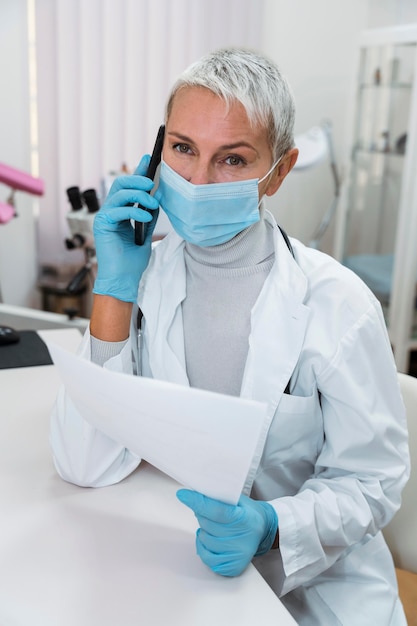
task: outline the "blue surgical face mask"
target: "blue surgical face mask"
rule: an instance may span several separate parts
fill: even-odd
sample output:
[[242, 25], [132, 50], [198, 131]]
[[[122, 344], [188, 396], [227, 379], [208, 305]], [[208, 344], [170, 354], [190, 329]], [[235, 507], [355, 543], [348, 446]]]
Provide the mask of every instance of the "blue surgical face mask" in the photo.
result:
[[228, 241], [246, 228], [260, 220], [259, 205], [260, 204], [258, 186], [273, 170], [279, 162], [279, 159], [261, 180], [253, 179], [240, 181], [195, 185], [189, 182], [178, 174], [163, 161], [161, 164], [159, 184], [155, 197], [166, 214], [177, 234], [190, 243], [204, 247], [219, 245]]

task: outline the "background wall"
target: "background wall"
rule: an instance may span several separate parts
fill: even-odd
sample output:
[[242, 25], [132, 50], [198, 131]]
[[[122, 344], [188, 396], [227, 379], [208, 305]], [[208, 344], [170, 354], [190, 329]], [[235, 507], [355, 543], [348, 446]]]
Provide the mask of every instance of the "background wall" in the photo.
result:
[[[291, 83], [297, 103], [296, 132], [301, 133], [325, 118], [332, 120], [337, 156], [342, 174], [345, 170], [349, 148], [350, 116], [352, 111], [354, 83], [357, 63], [357, 45], [360, 34], [366, 28], [393, 25], [417, 20], [417, 6], [414, 0], [313, 0], [294, 0], [290, 3], [284, 0], [246, 0], [253, 24], [260, 18], [260, 48], [275, 59]], [[47, 198], [35, 199], [22, 193], [16, 194], [19, 217], [6, 225], [0, 225], [0, 285], [4, 301], [11, 304], [37, 306], [40, 299], [36, 287], [39, 259], [51, 257], [62, 260], [66, 205], [65, 190], [67, 184], [77, 184], [73, 171], [67, 180], [45, 180], [47, 190], [55, 189], [61, 200], [49, 202], [55, 212], [55, 222], [46, 215]], [[0, 0], [0, 66], [2, 81], [0, 105], [0, 160], [28, 172], [32, 168], [30, 126], [27, 5], [31, 0]], [[307, 241], [318, 223], [332, 192], [330, 173], [327, 164], [307, 173], [294, 172], [270, 203], [270, 208], [290, 234]], [[223, 10], [212, 11], [213, 32], [218, 24], [222, 44], [247, 44], [250, 33], [236, 32], [236, 21], [231, 17], [243, 5], [233, 0], [223, 0]], [[63, 3], [57, 0], [37, 0], [38, 11], [43, 9], [52, 20], [55, 11], [61, 6], [61, 36], [72, 40], [73, 54], [68, 54], [67, 63], [72, 64], [79, 53], [79, 41], [70, 39], [62, 9]], [[195, 45], [186, 56], [173, 62], [170, 70], [179, 70], [200, 54], [199, 41], [206, 41], [207, 25], [203, 23], [200, 31], [194, 27], [191, 38]], [[64, 141], [71, 151], [71, 133], [64, 138], [53, 131], [54, 112], [51, 107], [51, 124], [43, 138], [50, 147], [50, 160], [55, 158], [55, 147]], [[190, 21], [186, 19], [172, 22], [174, 41], [190, 38]], [[73, 116], [78, 101], [76, 88], [71, 95], [71, 105], [66, 100], [57, 110], [60, 117]], [[115, 0], [89, 1], [82, 4], [86, 11], [99, 7], [115, 10], [120, 4]], [[95, 185], [96, 181], [89, 178], [92, 164], [86, 160], [81, 166], [82, 183]], [[57, 77], [50, 76], [51, 93], [59, 94], [66, 73], [60, 72], [61, 87], [56, 83]], [[328, 229], [323, 248], [332, 252], [332, 229]], [[40, 247], [38, 235], [37, 202], [43, 218]], [[93, 143], [91, 147], [91, 161], [102, 156], [99, 146]], [[49, 40], [38, 32], [38, 40], [48, 53]], [[149, 139], [145, 136], [136, 151], [148, 150]], [[0, 199], [5, 200], [8, 190], [0, 184]], [[183, 7], [185, 0], [171, 0], [171, 6]], [[81, 27], [84, 36], [88, 38], [89, 27], [88, 22]], [[43, 92], [38, 96], [48, 104], [47, 95]], [[83, 72], [91, 72], [91, 63], [83, 68]], [[91, 18], [102, 19], [103, 15], [94, 14]], [[139, 0], [135, 0], [130, 6], [139, 6]], [[103, 164], [103, 169], [110, 167], [108, 162]], [[118, 152], [115, 165], [121, 160]], [[43, 178], [42, 163], [39, 175]], [[229, 17], [220, 21], [226, 13]], [[131, 56], [126, 62], [132, 63]]]
[[[310, 2], [303, 0], [293, 0], [290, 11], [285, 0], [268, 0], [265, 10], [268, 19], [264, 20], [263, 43], [264, 50], [275, 59], [290, 82], [295, 96], [297, 114], [295, 132], [302, 133], [324, 120], [329, 120], [332, 124], [336, 156], [342, 175], [345, 169], [346, 149], [349, 143], [348, 131], [358, 53], [358, 42], [360, 34], [368, 25], [369, 3], [362, 0], [351, 0], [347, 2], [320, 0]], [[333, 184], [329, 162], [324, 162], [317, 167], [306, 170], [294, 170], [276, 195], [268, 200], [268, 207], [288, 233], [306, 242], [311, 238], [332, 197]], [[321, 247], [331, 253], [333, 223], [326, 233]]]
[[63, 242], [67, 232], [66, 218], [70, 207], [66, 193], [67, 187], [78, 186], [82, 191], [92, 187], [102, 197], [102, 178], [111, 172], [119, 172], [123, 163], [130, 172], [134, 170], [142, 155], [152, 149], [156, 132], [164, 117], [164, 106], [172, 83], [184, 68], [210, 50], [226, 45], [242, 45], [257, 49], [261, 43], [264, 0], [211, 0], [205, 3], [189, 0], [42, 0], [36, 0], [36, 22], [39, 35], [37, 43], [40, 166], [48, 184], [40, 215], [40, 256], [42, 263], [74, 259], [75, 252], [66, 252]]

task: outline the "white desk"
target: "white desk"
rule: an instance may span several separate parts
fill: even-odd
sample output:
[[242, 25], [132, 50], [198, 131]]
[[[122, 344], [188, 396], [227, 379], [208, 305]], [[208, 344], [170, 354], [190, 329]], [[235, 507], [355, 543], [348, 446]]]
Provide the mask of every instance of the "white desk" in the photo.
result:
[[[119, 485], [98, 489], [80, 488], [62, 481], [55, 472], [48, 443], [49, 415], [59, 384], [58, 376], [53, 366], [0, 370], [0, 622], [1, 626], [177, 626], [284, 625], [296, 624], [252, 565], [241, 577], [228, 579], [213, 574], [195, 554], [194, 537], [196, 522], [193, 514], [175, 499], [176, 483], [146, 463]], [[78, 341], [80, 336], [77, 330], [50, 331], [60, 343]]]

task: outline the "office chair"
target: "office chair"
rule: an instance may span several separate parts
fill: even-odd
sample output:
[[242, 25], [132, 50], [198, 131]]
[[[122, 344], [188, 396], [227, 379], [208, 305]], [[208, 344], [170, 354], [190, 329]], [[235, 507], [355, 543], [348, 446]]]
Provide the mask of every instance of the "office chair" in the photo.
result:
[[401, 508], [396, 514], [393, 519], [383, 532], [385, 539], [390, 549], [395, 563], [400, 597], [404, 607], [409, 626], [417, 626], [417, 501], [416, 497], [417, 491], [417, 378], [399, 372], [398, 376], [407, 414], [411, 463], [411, 473], [410, 478], [403, 491]]

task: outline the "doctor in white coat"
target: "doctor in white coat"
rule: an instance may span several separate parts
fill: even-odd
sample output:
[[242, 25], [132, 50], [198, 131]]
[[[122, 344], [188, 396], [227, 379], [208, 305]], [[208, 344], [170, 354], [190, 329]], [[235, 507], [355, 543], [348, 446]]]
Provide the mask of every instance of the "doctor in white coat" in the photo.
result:
[[[144, 176], [150, 158], [145, 156], [134, 175], [117, 178], [94, 223], [98, 268], [90, 327], [79, 354], [107, 368], [263, 401], [268, 405], [268, 434], [264, 448], [255, 456], [238, 506], [231, 506], [183, 488], [177, 496], [197, 516], [196, 550], [205, 564], [221, 576], [237, 576], [252, 561], [300, 625], [397, 626], [406, 624], [397, 589], [393, 562], [381, 532], [400, 506], [401, 492], [409, 474], [406, 420], [394, 363], [380, 305], [358, 277], [326, 255], [287, 238], [261, 203], [262, 196], [274, 194], [294, 165], [298, 154], [293, 142], [294, 104], [290, 89], [274, 62], [251, 51], [228, 49], [208, 55], [188, 69], [174, 86], [168, 104], [159, 184], [155, 195], [148, 194], [154, 184]], [[53, 410], [50, 439], [57, 470], [63, 479], [85, 486], [103, 486], [120, 481], [137, 467], [141, 460], [130, 451], [128, 440], [122, 446], [94, 429], [77, 411], [63, 388]], [[152, 249], [151, 238], [159, 207], [166, 212], [175, 231]], [[130, 219], [144, 222], [148, 230], [144, 246], [135, 245]]]

